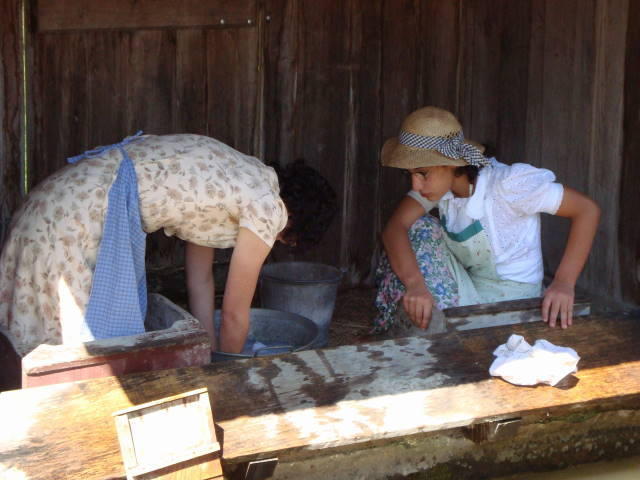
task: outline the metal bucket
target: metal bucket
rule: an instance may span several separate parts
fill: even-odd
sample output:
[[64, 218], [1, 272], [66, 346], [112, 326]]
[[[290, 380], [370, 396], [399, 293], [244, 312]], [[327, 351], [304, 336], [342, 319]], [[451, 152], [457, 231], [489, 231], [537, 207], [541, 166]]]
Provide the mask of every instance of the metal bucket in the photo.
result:
[[[317, 326], [309, 319], [293, 313], [268, 309], [252, 308], [250, 312], [250, 322], [247, 343], [258, 342], [265, 345], [250, 353], [245, 352], [237, 354], [221, 352], [212, 353], [212, 362], [250, 358], [311, 349], [319, 333]], [[214, 316], [214, 323], [217, 335], [219, 334], [221, 319], [221, 312], [217, 310]]]
[[326, 264], [311, 262], [277, 262], [264, 265], [260, 273], [259, 292], [262, 307], [295, 313], [313, 321], [319, 327], [319, 336], [312, 347], [319, 348], [326, 346], [328, 341], [328, 331], [334, 310], [338, 286], [341, 280], [342, 274], [338, 268]]

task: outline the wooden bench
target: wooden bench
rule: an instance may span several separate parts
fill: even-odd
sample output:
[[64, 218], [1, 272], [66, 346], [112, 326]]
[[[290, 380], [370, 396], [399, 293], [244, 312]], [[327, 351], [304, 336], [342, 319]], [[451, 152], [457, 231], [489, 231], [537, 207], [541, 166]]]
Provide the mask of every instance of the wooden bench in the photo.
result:
[[[475, 478], [534, 469], [549, 469], [568, 464], [640, 453], [640, 321], [634, 318], [578, 318], [569, 330], [551, 329], [539, 322], [453, 332], [430, 338], [414, 337], [212, 365], [169, 370], [69, 383], [0, 394], [0, 409], [3, 427], [0, 431], [0, 472], [21, 472], [24, 479], [76, 478], [91, 479], [125, 478], [112, 413], [117, 410], [207, 386], [228, 475], [242, 471], [248, 461], [278, 457], [275, 478], [383, 478], [420, 471], [449, 472], [444, 478]], [[512, 333], [522, 334], [530, 342], [542, 337], [554, 343], [573, 347], [581, 356], [578, 373], [559, 387], [518, 387], [488, 376], [493, 350]]]

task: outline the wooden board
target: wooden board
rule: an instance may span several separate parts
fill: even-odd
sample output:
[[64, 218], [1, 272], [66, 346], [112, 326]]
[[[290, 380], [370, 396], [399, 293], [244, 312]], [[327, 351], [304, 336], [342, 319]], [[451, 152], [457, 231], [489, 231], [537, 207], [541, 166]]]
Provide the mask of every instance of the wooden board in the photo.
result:
[[23, 159], [22, 135], [24, 132], [22, 123], [25, 97], [23, 89], [22, 60], [22, 43], [20, 29], [21, 3], [10, 0], [0, 0], [0, 7], [0, 247], [3, 242], [8, 230], [12, 214], [21, 203], [21, 192], [23, 184], [21, 174]]
[[417, 6], [420, 20], [421, 31], [418, 37], [420, 44], [420, 53], [418, 59], [418, 66], [420, 70], [418, 90], [420, 98], [420, 106], [434, 105], [455, 112], [459, 112], [459, 87], [458, 83], [459, 55], [461, 46], [460, 35], [460, 24], [461, 0], [452, 1], [418, 2]]
[[26, 388], [65, 382], [133, 373], [137, 372], [206, 364], [210, 362], [210, 340], [198, 321], [188, 313], [161, 295], [151, 293], [149, 296], [147, 318], [145, 324], [148, 331], [137, 335], [102, 339], [77, 345], [54, 345], [42, 344], [22, 358], [22, 388]]
[[[543, 112], [543, 132], [541, 140], [544, 153], [540, 166], [551, 169], [560, 183], [588, 194], [588, 176], [576, 175], [577, 171], [588, 171], [585, 160], [589, 158], [592, 133], [592, 116], [595, 63], [593, 52], [595, 48], [594, 28], [595, 10], [595, 1], [570, 0], [559, 4], [547, 0], [545, 35], [544, 72], [550, 72], [544, 76], [544, 94], [541, 99]], [[545, 247], [545, 270], [553, 273], [561, 259], [569, 228], [569, 221], [558, 217], [544, 216], [542, 222], [542, 240]], [[585, 276], [589, 275], [587, 263]]]
[[353, 285], [370, 282], [373, 275], [371, 260], [376, 248], [380, 227], [377, 216], [372, 210], [372, 200], [379, 197], [379, 186], [380, 168], [378, 163], [379, 147], [381, 140], [381, 82], [380, 77], [382, 65], [379, 53], [382, 43], [382, 34], [378, 22], [382, 7], [381, 2], [368, 0], [352, 0], [348, 13], [352, 21], [348, 27], [347, 46], [347, 79], [349, 91], [345, 122], [346, 141], [343, 164], [344, 179], [341, 208], [341, 238], [339, 263], [347, 268], [342, 283]]
[[[619, 263], [619, 247], [618, 242], [620, 225], [627, 222], [620, 217], [627, 208], [619, 203], [621, 199], [628, 201], [628, 205], [637, 205], [640, 200], [637, 187], [627, 192], [622, 182], [625, 177], [623, 170], [624, 121], [625, 79], [625, 53], [626, 33], [625, 25], [635, 17], [629, 15], [629, 0], [599, 0], [596, 5], [595, 25], [596, 39], [595, 86], [592, 115], [592, 141], [588, 169], [588, 193], [599, 205], [603, 213], [601, 217], [596, 240], [596, 247], [591, 251], [585, 285], [594, 292], [604, 293], [604, 287], [609, 290], [608, 296], [618, 299], [622, 298], [622, 286], [625, 281], [621, 277], [621, 272], [631, 271], [623, 260]], [[611, 195], [613, 185], [620, 189], [620, 195]], [[637, 234], [621, 232], [622, 237], [629, 234], [629, 238], [638, 238]], [[636, 302], [640, 303], [640, 295]], [[632, 192], [636, 192], [635, 199]]]
[[34, 104], [37, 123], [34, 145], [34, 156], [36, 160], [29, 178], [30, 187], [34, 186], [52, 173], [65, 165], [68, 157], [81, 153], [90, 147], [88, 139], [89, 113], [87, 106], [90, 101], [88, 86], [88, 78], [86, 74], [90, 49], [87, 48], [87, 38], [80, 34], [75, 33], [60, 37], [46, 36], [36, 38]]
[[[413, 111], [423, 106], [418, 96], [418, 75], [420, 68], [416, 60], [420, 55], [420, 44], [419, 35], [412, 33], [421, 31], [419, 11], [419, 3], [414, 0], [404, 0], [393, 2], [383, 2], [382, 17], [382, 26], [384, 34], [381, 54], [382, 62], [381, 137], [380, 149], [388, 138], [398, 136], [403, 119]], [[380, 175], [379, 196], [376, 207], [380, 228], [384, 226], [399, 201], [411, 188], [410, 180], [402, 174], [401, 169], [381, 167]], [[371, 160], [379, 164], [379, 154]]]
[[114, 418], [124, 464], [128, 480], [207, 480], [222, 478], [222, 469], [220, 459], [220, 447], [215, 433], [209, 398], [206, 387], [189, 392], [115, 412]]
[[629, 20], [626, 41], [625, 75], [624, 86], [624, 131], [629, 132], [624, 139], [624, 162], [622, 166], [619, 219], [618, 241], [619, 247], [619, 263], [621, 267], [621, 280], [622, 294], [625, 300], [640, 304], [640, 277], [639, 273], [640, 263], [640, 223], [637, 219], [637, 209], [640, 204], [640, 189], [637, 185], [637, 180], [640, 176], [640, 166], [637, 160], [640, 155], [640, 137], [630, 132], [636, 132], [640, 127], [640, 119], [637, 114], [640, 108], [640, 58], [636, 52], [640, 43], [640, 6], [638, 2], [630, 1], [629, 6]]
[[207, 94], [206, 108], [207, 134], [246, 154], [252, 155], [256, 153], [254, 143], [256, 118], [260, 92], [258, 88], [261, 73], [259, 69], [260, 53], [258, 49], [259, 36], [257, 28], [237, 29], [211, 30], [206, 31], [207, 79]]
[[[635, 404], [640, 400], [640, 352], [636, 346], [640, 333], [640, 323], [637, 319], [593, 317], [579, 320], [569, 330], [551, 329], [538, 323], [451, 333], [430, 339], [410, 338], [294, 354], [270, 359], [265, 358], [197, 368], [171, 370], [39, 388], [0, 394], [0, 408], [6, 428], [0, 429], [0, 447], [4, 469], [24, 472], [27, 479], [49, 479], [53, 470], [61, 477], [122, 478], [123, 474], [111, 412], [205, 386], [211, 395], [214, 418], [222, 432], [223, 459], [230, 464], [266, 456], [278, 456], [301, 448], [311, 454], [320, 449], [347, 447], [376, 440], [400, 439], [424, 432], [434, 432], [490, 420], [539, 413], [578, 412], [589, 407], [605, 410], [623, 402]], [[493, 350], [513, 333], [523, 334], [530, 343], [539, 338], [576, 349], [581, 358], [575, 387], [564, 389], [542, 386], [535, 388], [518, 387], [488, 376]]]
[[[137, 28], [126, 30], [74, 30], [55, 33], [47, 32], [35, 34], [35, 50], [33, 72], [35, 112], [29, 119], [36, 125], [33, 146], [34, 165], [29, 175], [30, 188], [66, 164], [66, 158], [99, 145], [114, 143], [139, 130], [149, 134], [188, 133], [206, 134], [218, 138], [245, 153], [253, 154], [261, 141], [259, 109], [261, 99], [260, 40], [256, 21], [245, 28], [212, 29], [199, 27], [164, 29]], [[147, 266], [154, 268], [176, 266], [183, 262], [183, 242], [159, 232], [150, 235], [147, 251]], [[150, 2], [134, 2], [130, 8], [141, 8]], [[19, 199], [17, 195], [9, 202], [11, 210]], [[19, 170], [21, 158], [16, 158], [14, 166]], [[61, 5], [68, 2], [47, 2], [47, 5]], [[185, 11], [197, 7], [183, 4]], [[13, 179], [13, 186], [19, 185], [18, 179]], [[219, 6], [225, 3], [213, 2]]]
[[98, 2], [90, 0], [38, 0], [36, 9], [37, 19], [38, 32], [73, 30], [112, 29], [129, 29], [175, 27], [247, 25], [255, 24], [256, 14], [256, 0], [218, 0], [214, 1], [184, 0], [177, 2], [170, 0], [111, 0], [107, 2]]
[[524, 155], [527, 102], [527, 88], [529, 72], [529, 59], [527, 54], [529, 50], [531, 13], [528, 2], [505, 0], [492, 0], [480, 2], [465, 2], [462, 11], [462, 28], [460, 76], [460, 116], [466, 136], [481, 143], [488, 143], [497, 150], [498, 160], [508, 164], [527, 161]]
[[[501, 325], [506, 325], [531, 322], [539, 322], [543, 319], [541, 307], [543, 298], [524, 299], [450, 308], [443, 310], [447, 331], [475, 329]], [[576, 298], [573, 305], [573, 317], [588, 316], [591, 312], [591, 306], [590, 301], [584, 298]]]

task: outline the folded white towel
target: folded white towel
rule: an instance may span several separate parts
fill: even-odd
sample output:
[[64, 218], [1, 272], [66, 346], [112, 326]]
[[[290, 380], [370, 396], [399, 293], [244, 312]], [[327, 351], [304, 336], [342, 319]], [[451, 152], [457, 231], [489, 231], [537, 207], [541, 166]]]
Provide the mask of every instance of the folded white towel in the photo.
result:
[[576, 351], [568, 347], [559, 347], [543, 339], [537, 340], [533, 346], [527, 343], [521, 335], [512, 334], [505, 344], [500, 345], [493, 353], [496, 357], [490, 368], [489, 373], [493, 376], [499, 376], [511, 383], [518, 385], [535, 385], [539, 383], [545, 383], [553, 386], [567, 375], [577, 371], [577, 364], [580, 359]]

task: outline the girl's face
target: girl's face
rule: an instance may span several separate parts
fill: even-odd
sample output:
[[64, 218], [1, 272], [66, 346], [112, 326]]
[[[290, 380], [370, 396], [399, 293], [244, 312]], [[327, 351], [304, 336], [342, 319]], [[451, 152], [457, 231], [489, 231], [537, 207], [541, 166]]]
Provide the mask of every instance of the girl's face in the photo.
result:
[[454, 173], [455, 167], [449, 166], [436, 166], [432, 167], [422, 167], [409, 170], [412, 181], [412, 188], [430, 201], [435, 202], [439, 201], [443, 195], [452, 189], [454, 178]]

